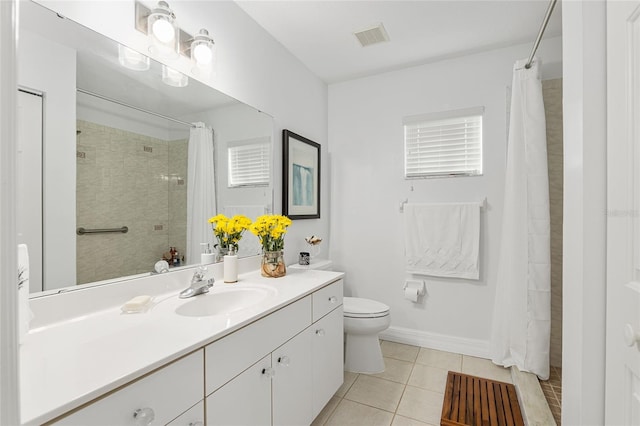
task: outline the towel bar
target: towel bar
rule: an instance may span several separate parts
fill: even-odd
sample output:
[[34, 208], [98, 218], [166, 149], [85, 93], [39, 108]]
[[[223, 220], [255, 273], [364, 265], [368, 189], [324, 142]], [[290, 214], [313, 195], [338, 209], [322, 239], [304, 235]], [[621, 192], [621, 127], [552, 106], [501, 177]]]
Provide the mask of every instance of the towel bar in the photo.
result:
[[[407, 199], [404, 200], [400, 202], [400, 207], [399, 209], [401, 213], [404, 213], [404, 206], [410, 201]], [[481, 204], [481, 208], [485, 209], [487, 206], [487, 199], [486, 197], [479, 203]], [[454, 204], [456, 203], [452, 203], [450, 204]]]
[[127, 233], [128, 231], [128, 226], [124, 226], [120, 228], [114, 228], [92, 229], [85, 229], [87, 228], [81, 227], [77, 228], [77, 234], [80, 235], [90, 234], [105, 233]]

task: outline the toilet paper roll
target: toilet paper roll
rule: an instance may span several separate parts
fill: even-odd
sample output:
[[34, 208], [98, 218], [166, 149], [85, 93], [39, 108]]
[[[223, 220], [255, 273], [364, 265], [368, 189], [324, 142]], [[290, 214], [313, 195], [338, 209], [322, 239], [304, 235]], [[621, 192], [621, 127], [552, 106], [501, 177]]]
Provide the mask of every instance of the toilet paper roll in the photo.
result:
[[404, 289], [404, 293], [405, 299], [409, 300], [413, 302], [417, 302], [419, 294], [419, 290], [417, 288], [413, 287], [407, 287]]

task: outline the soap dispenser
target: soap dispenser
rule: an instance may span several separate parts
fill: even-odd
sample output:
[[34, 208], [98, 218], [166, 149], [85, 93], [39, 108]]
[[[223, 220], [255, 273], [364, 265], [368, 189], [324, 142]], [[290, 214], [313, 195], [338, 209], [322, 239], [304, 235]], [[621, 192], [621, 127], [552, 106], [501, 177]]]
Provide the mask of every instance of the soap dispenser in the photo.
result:
[[223, 266], [224, 270], [224, 283], [234, 283], [238, 281], [238, 260], [235, 248], [231, 247], [229, 253], [230, 254], [225, 255], [223, 260], [224, 264]]
[[202, 248], [201, 259], [201, 264], [205, 265], [207, 264], [211, 264], [215, 262], [215, 254], [211, 252], [210, 244], [208, 243], [201, 243]]

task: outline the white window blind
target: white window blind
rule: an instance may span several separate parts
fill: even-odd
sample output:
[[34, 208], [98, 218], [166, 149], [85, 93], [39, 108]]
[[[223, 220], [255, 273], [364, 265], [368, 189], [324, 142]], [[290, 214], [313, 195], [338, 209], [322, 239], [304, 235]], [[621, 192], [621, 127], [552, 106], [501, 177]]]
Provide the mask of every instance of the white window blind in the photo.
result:
[[482, 175], [482, 115], [485, 108], [479, 107], [468, 109], [407, 117], [403, 120], [404, 126], [405, 154], [405, 178], [424, 177], [436, 177], [458, 175]]
[[270, 138], [260, 138], [251, 140], [239, 141], [233, 141], [228, 144], [228, 187], [253, 186], [263, 186], [268, 185], [270, 180], [271, 148]]

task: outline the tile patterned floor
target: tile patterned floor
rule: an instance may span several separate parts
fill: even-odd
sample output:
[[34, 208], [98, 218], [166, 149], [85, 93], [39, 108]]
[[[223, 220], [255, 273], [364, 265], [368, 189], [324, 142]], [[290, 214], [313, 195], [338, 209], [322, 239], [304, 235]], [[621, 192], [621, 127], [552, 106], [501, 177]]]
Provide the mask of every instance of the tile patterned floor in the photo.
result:
[[370, 375], [345, 372], [344, 383], [327, 405], [314, 421], [311, 426], [432, 426], [439, 425], [447, 375], [449, 370], [480, 376], [510, 383], [512, 382], [509, 370], [497, 366], [488, 360], [463, 355], [385, 341], [381, 341], [382, 352], [385, 359], [386, 371], [380, 374]]
[[550, 409], [557, 424], [559, 426], [561, 425], [561, 411], [562, 389], [561, 368], [551, 366], [550, 369], [550, 376], [548, 381], [540, 381], [540, 384]]

